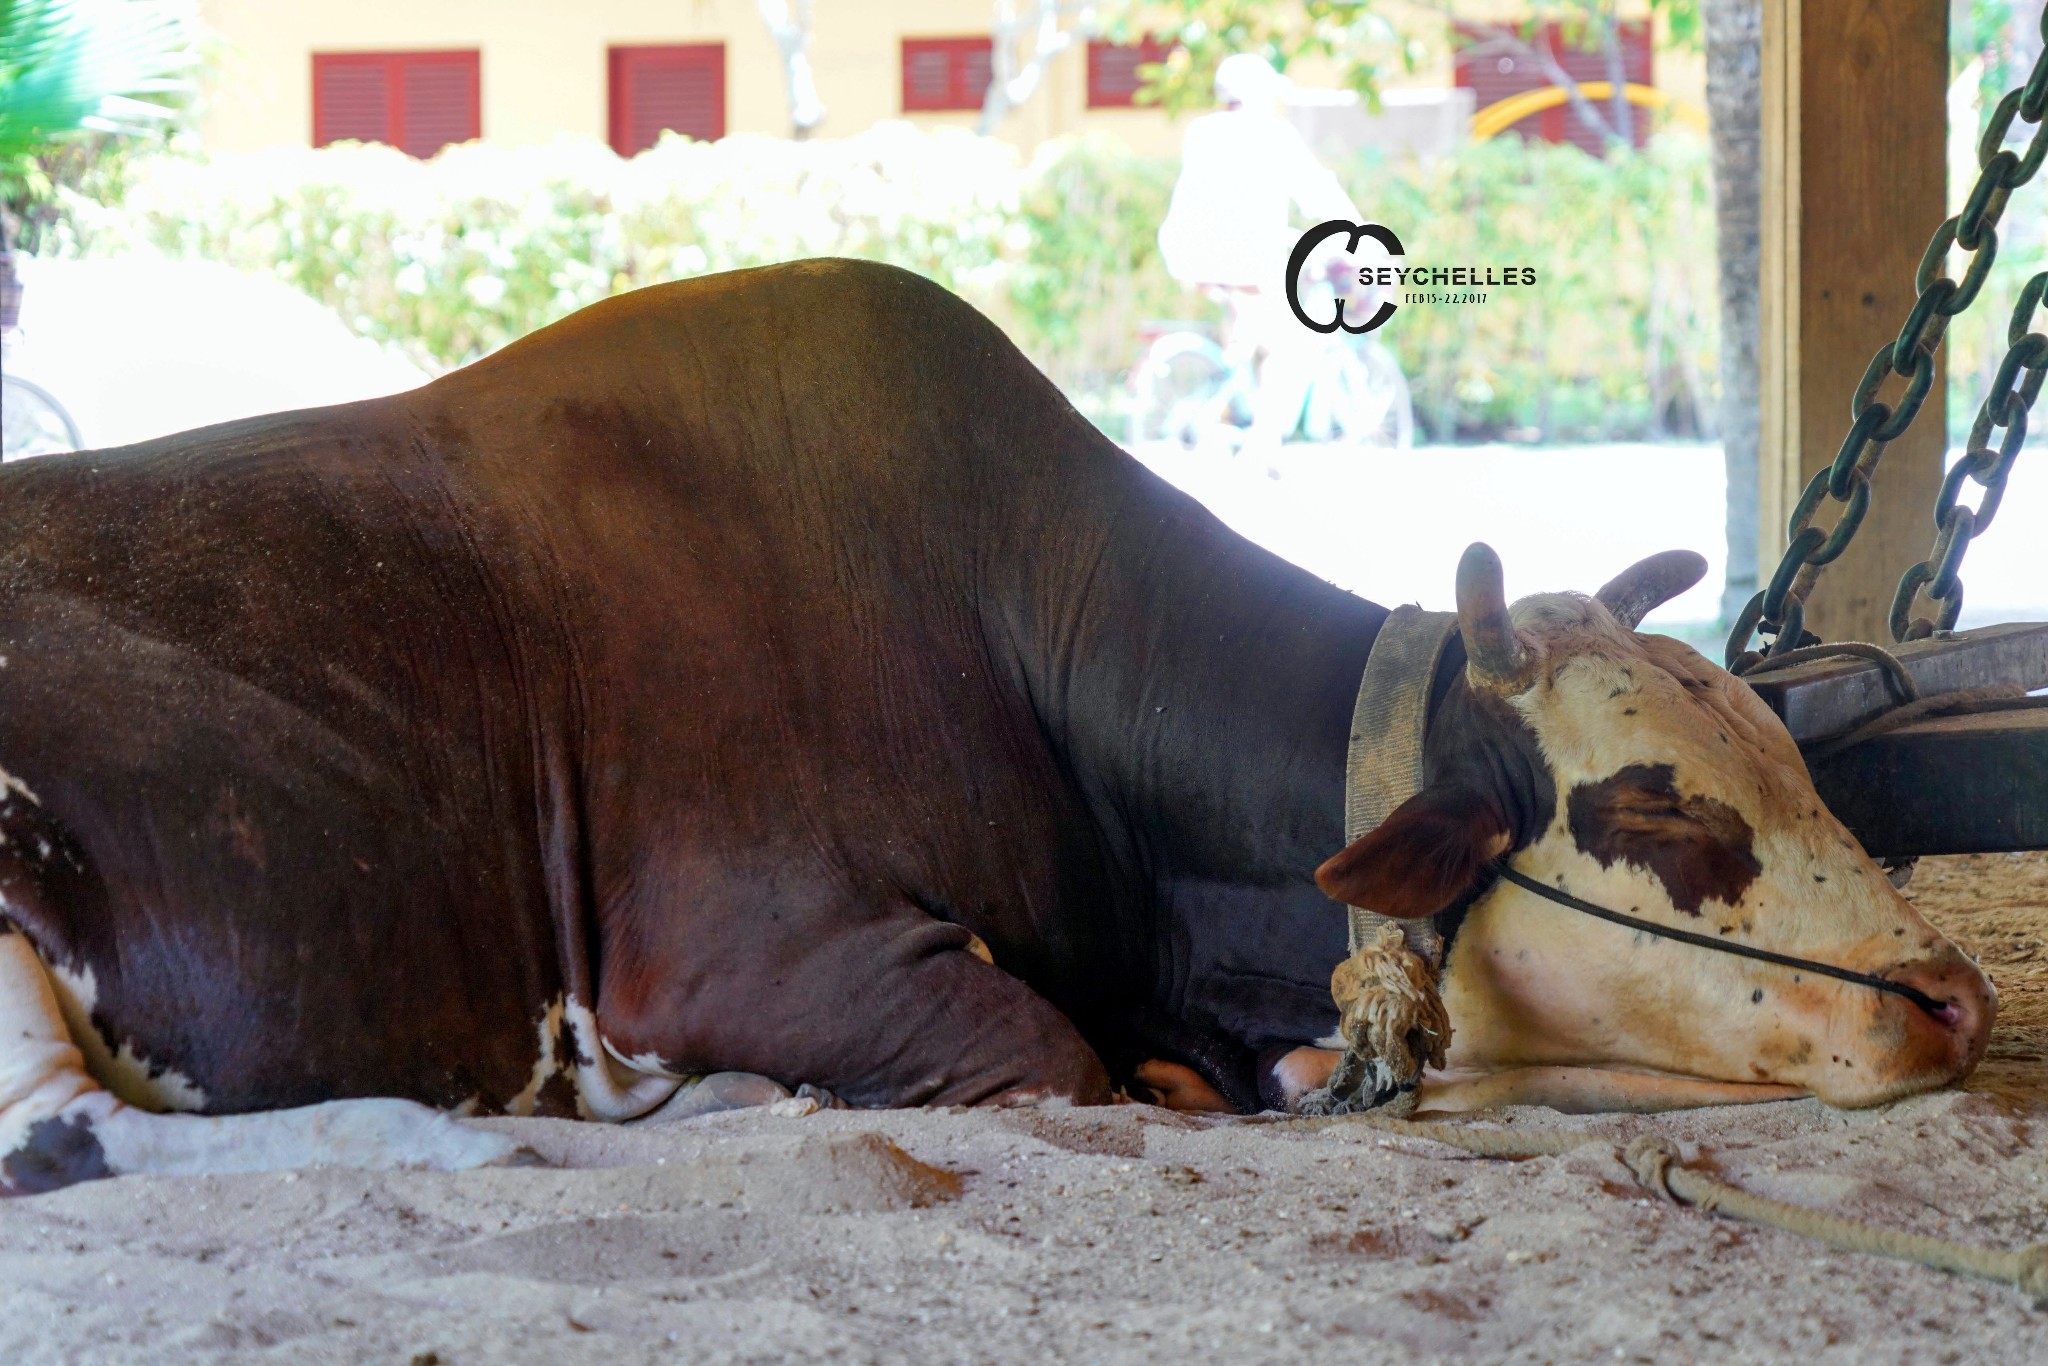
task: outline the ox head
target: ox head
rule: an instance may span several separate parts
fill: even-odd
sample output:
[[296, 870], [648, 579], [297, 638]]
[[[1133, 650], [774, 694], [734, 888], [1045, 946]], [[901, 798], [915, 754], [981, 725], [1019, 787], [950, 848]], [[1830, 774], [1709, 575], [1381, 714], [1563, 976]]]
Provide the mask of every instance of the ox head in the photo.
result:
[[[1456, 596], [1469, 663], [1431, 725], [1425, 789], [1317, 873], [1331, 896], [1400, 917], [1426, 916], [1469, 901], [1445, 966], [1444, 997], [1455, 1029], [1449, 1064], [1455, 1072], [1564, 1067], [1796, 1088], [1839, 1106], [1866, 1105], [1959, 1080], [1977, 1062], [1987, 1042], [1996, 996], [1980, 970], [1915, 911], [1818, 798], [1798, 749], [1776, 716], [1740, 681], [1678, 641], [1634, 631], [1643, 614], [1698, 580], [1705, 563], [1687, 552], [1667, 552], [1632, 567], [1592, 597], [1543, 593], [1506, 605], [1499, 561], [1486, 545], [1473, 545], [1460, 565]], [[1472, 899], [1500, 854], [1525, 874], [1588, 901], [1665, 925], [1906, 982], [1945, 1004], [1932, 1012], [1894, 994], [1630, 931], [1554, 904], [1502, 880]]]

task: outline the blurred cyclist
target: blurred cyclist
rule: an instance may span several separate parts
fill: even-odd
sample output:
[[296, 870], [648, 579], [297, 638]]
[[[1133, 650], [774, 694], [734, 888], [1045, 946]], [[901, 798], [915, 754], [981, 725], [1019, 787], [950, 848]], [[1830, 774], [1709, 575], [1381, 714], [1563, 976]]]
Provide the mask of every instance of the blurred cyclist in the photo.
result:
[[[1257, 360], [1258, 385], [1247, 449], [1262, 457], [1271, 455], [1292, 431], [1304, 406], [1312, 359], [1327, 340], [1294, 320], [1284, 295], [1287, 260], [1299, 233], [1290, 227], [1290, 210], [1297, 207], [1312, 224], [1335, 219], [1359, 222], [1360, 213], [1333, 173], [1321, 165], [1299, 131], [1275, 110], [1291, 84], [1261, 56], [1239, 53], [1222, 61], [1215, 75], [1215, 91], [1223, 110], [1194, 119], [1185, 136], [1182, 169], [1158, 238], [1164, 264], [1175, 278], [1225, 301], [1231, 314], [1225, 344], [1234, 361]], [[1303, 276], [1321, 279], [1335, 252], [1307, 265]]]

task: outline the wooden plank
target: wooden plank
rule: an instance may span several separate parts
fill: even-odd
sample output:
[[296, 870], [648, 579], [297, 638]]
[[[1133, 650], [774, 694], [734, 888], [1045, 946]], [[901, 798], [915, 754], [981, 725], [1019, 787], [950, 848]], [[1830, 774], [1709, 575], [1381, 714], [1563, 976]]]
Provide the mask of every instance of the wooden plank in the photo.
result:
[[[2030, 691], [2048, 686], [2048, 623], [2008, 623], [1959, 633], [1947, 640], [1927, 639], [1892, 648], [1923, 696], [1956, 689], [2014, 685]], [[1746, 680], [1786, 724], [1794, 739], [1802, 744], [1841, 735], [1892, 708], [1897, 702], [1879, 666], [1867, 660], [1847, 659], [1819, 660]]]
[[1875, 857], [2048, 849], [2048, 711], [2032, 710], [1940, 718], [1916, 723], [1874, 738], [1813, 767], [1814, 781], [1824, 801]]
[[1763, 6], [1761, 46], [1759, 328], [1758, 587], [1768, 583], [1772, 567], [1786, 545], [1785, 526], [1792, 502], [1784, 496], [1784, 486], [1797, 476], [1785, 466], [1798, 467], [1800, 395], [1796, 362], [1800, 320], [1798, 229], [1802, 207], [1800, 146], [1792, 131], [1800, 126], [1802, 108], [1799, 80], [1801, 0], [1785, 0], [1780, 4]]
[[[1896, 336], [1914, 301], [1914, 273], [1925, 245], [1946, 213], [1947, 7], [1918, 0], [1774, 0], [1764, 6], [1763, 64], [1762, 427], [1759, 456], [1762, 579], [1767, 579], [1786, 543], [1786, 518], [1811, 474], [1832, 461], [1849, 426], [1851, 395], [1879, 344]], [[1806, 625], [1824, 639], [1885, 640], [1890, 599], [1903, 569], [1926, 554], [1933, 538], [1932, 500], [1941, 478], [1945, 439], [1944, 380], [1940, 372], [1914, 426], [1888, 449], [1873, 484], [1870, 512], [1853, 546], [1826, 571], [1808, 606]], [[1817, 521], [1830, 526], [1838, 509], [1827, 501]], [[1879, 393], [1888, 402], [1900, 389], [1894, 378]]]

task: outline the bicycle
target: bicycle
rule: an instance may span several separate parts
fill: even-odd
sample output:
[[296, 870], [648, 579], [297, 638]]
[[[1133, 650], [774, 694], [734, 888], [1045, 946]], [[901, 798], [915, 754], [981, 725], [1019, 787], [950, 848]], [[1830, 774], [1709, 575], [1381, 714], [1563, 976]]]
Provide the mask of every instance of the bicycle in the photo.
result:
[[19, 320], [24, 289], [15, 266], [11, 223], [0, 217], [0, 462], [79, 450], [84, 444], [75, 419], [48, 390], [11, 372], [20, 338]]
[[[1133, 444], [1170, 440], [1188, 450], [1217, 443], [1235, 451], [1250, 428], [1259, 381], [1250, 356], [1242, 348], [1234, 355], [1216, 340], [1212, 326], [1177, 321], [1150, 325], [1143, 334], [1150, 343], [1128, 378], [1131, 394], [1127, 438]], [[1414, 444], [1414, 414], [1410, 389], [1395, 357], [1373, 334], [1328, 334], [1317, 347], [1300, 414], [1291, 432], [1310, 442], [1404, 449]]]
[[74, 420], [53, 395], [33, 382], [8, 374], [0, 374], [0, 460], [9, 462], [36, 456], [74, 452], [83, 446], [82, 436]]

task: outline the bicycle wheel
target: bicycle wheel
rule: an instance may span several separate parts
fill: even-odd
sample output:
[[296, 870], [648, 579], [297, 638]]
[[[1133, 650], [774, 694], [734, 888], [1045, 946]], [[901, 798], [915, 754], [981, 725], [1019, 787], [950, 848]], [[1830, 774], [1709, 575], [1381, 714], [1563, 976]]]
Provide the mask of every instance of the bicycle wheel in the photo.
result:
[[35, 456], [76, 451], [82, 446], [82, 439], [75, 422], [53, 396], [39, 386], [14, 376], [0, 376], [0, 460], [11, 461]]
[[1131, 445], [1168, 439], [1190, 449], [1199, 444], [1207, 427], [1217, 420], [1229, 371], [1220, 347], [1208, 338], [1190, 331], [1164, 335], [1153, 343], [1131, 374], [1132, 403], [1126, 435]]
[[1303, 432], [1311, 440], [1344, 442], [1375, 447], [1405, 449], [1414, 443], [1414, 416], [1409, 386], [1392, 353], [1374, 338], [1364, 337], [1332, 349], [1331, 362], [1311, 386], [1303, 417]]

